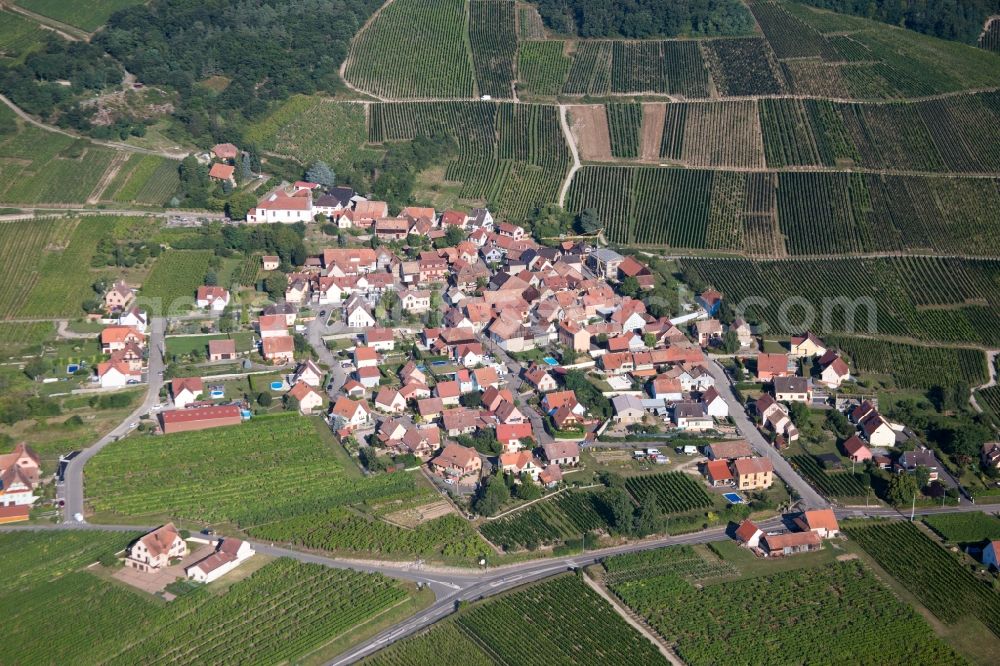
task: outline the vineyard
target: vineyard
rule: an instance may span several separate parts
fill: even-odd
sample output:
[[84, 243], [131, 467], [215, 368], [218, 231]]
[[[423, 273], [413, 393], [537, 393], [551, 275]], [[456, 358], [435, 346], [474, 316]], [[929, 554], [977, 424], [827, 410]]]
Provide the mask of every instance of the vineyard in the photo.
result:
[[565, 42], [560, 41], [531, 41], [520, 43], [518, 51], [518, 71], [519, 87], [523, 87], [528, 92], [539, 95], [554, 96], [559, 94], [567, 77], [572, 60], [564, 55]]
[[956, 624], [970, 614], [976, 617], [994, 634], [1000, 636], [1000, 595], [985, 581], [977, 577], [955, 556], [940, 546], [910, 522], [879, 522], [865, 525], [848, 523], [843, 528], [850, 538], [856, 541], [891, 575], [908, 590], [939, 619], [948, 624]]
[[669, 472], [660, 474], [628, 477], [625, 484], [626, 489], [638, 503], [650, 492], [654, 493], [663, 511], [669, 513], [679, 513], [712, 507], [712, 499], [705, 490], [703, 484], [689, 475], [682, 472]]
[[615, 610], [576, 576], [563, 576], [505, 595], [476, 607], [455, 619], [459, 627], [494, 654], [503, 655], [506, 662], [529, 666], [541, 666], [558, 663], [591, 664], [657, 664], [666, 661], [649, 641], [625, 623]]
[[570, 95], [593, 95], [653, 93], [677, 95], [692, 98], [708, 98], [709, 90], [708, 71], [696, 41], [653, 41], [589, 40], [577, 42], [573, 62], [563, 92]]
[[[71, 533], [47, 534], [29, 544], [22, 534], [0, 536], [6, 571], [29, 569], [27, 575], [10, 578], [15, 582], [0, 589], [0, 601], [7, 610], [9, 637], [21, 644], [18, 659], [26, 663], [106, 663], [110, 664], [161, 663], [279, 663], [297, 659], [407, 598], [407, 591], [394, 581], [377, 574], [363, 574], [284, 559], [272, 562], [220, 594], [199, 587], [167, 604], [153, 602], [126, 588], [77, 569], [106, 553], [123, 549], [130, 534]], [[12, 551], [23, 543], [26, 551]], [[33, 553], [41, 558], [23, 559]]]
[[146, 155], [132, 154], [111, 183], [105, 193], [105, 198], [109, 197], [113, 202], [143, 204], [157, 206], [166, 206], [171, 198], [176, 193], [180, 183], [179, 179], [178, 162], [154, 155]]
[[824, 495], [829, 497], [844, 498], [852, 498], [865, 497], [868, 493], [869, 487], [864, 481], [862, 475], [849, 472], [838, 472], [828, 473], [812, 455], [801, 455], [789, 456], [788, 460], [801, 472], [805, 475], [812, 485]]
[[515, 23], [515, 3], [510, 0], [470, 0], [469, 33], [473, 63], [480, 95], [488, 95], [500, 99], [513, 97], [514, 63], [518, 44]]
[[690, 546], [676, 546], [639, 552], [607, 558], [601, 562], [606, 572], [605, 580], [608, 585], [612, 586], [652, 577], [667, 575], [675, 575], [694, 584], [700, 584], [715, 580], [733, 577], [738, 574], [738, 570], [727, 562], [701, 554]]
[[994, 18], [989, 22], [980, 39], [979, 45], [982, 49], [996, 53], [1000, 53], [1000, 19]]
[[354, 512], [338, 508], [319, 513], [311, 513], [284, 520], [275, 521], [249, 530], [250, 536], [270, 541], [284, 542], [309, 548], [348, 554], [389, 557], [414, 556], [470, 562], [483, 555], [489, 548], [464, 519], [453, 514], [434, 519], [411, 529], [403, 528], [375, 518], [363, 517]]
[[983, 405], [993, 414], [995, 422], [1000, 423], [1000, 384], [984, 389], [977, 390], [976, 394], [979, 404]]
[[349, 83], [373, 95], [392, 98], [469, 97], [474, 95], [475, 79], [467, 47], [468, 2], [464, 0], [396, 0], [384, 7], [371, 23], [357, 35], [351, 45], [344, 76]]
[[446, 621], [437, 624], [424, 633], [394, 644], [360, 663], [366, 666], [425, 666], [432, 663], [451, 664], [462, 664], [462, 666], [492, 666], [497, 663], [472, 641], [470, 636], [463, 631], [456, 623]]
[[922, 521], [947, 541], [961, 544], [968, 543], [980, 544], [987, 540], [995, 540], [1000, 539], [1000, 518], [992, 514], [986, 514], [979, 512], [943, 514], [925, 516]]
[[45, 40], [47, 32], [37, 24], [12, 12], [2, 11], [0, 15], [0, 63], [5, 65], [15, 62], [22, 62], [24, 57], [29, 53], [41, 47]]
[[739, 39], [713, 40], [704, 43], [708, 67], [721, 96], [737, 96], [778, 95], [787, 92], [773, 53], [765, 40], [756, 38]]
[[984, 383], [989, 379], [985, 355], [982, 351], [962, 348], [926, 347], [858, 338], [827, 338], [829, 343], [847, 355], [854, 371], [890, 376], [898, 388], [913, 388], [926, 389], [936, 386], [948, 387], [960, 382], [974, 387]]
[[765, 164], [761, 133], [758, 123], [756, 101], [734, 101], [717, 103], [680, 103], [667, 105], [660, 157], [679, 161], [689, 166], [705, 166], [747, 168], [763, 168]]
[[187, 311], [193, 303], [196, 290], [204, 281], [212, 254], [209, 250], [169, 250], [157, 258], [140, 294], [140, 298], [152, 312], [164, 314], [179, 311]]
[[823, 663], [936, 664], [958, 664], [964, 661], [935, 636], [925, 620], [901, 602], [856, 560], [697, 588], [678, 574], [672, 572], [611, 584], [613, 592], [646, 620], [669, 642], [674, 643], [677, 654], [686, 664], [757, 664], [770, 662], [797, 664], [817, 662], [817, 646], [821, 646]]
[[18, 0], [16, 4], [36, 13], [79, 28], [91, 33], [104, 24], [110, 15], [120, 9], [134, 5], [141, 4], [141, 0], [83, 0], [76, 2], [68, 3], [61, 0]]
[[501, 216], [523, 219], [533, 207], [557, 201], [562, 179], [569, 167], [570, 155], [560, 128], [557, 106], [485, 102], [436, 102], [432, 103], [388, 103], [371, 105], [368, 132], [369, 141], [375, 143], [409, 140], [419, 136], [447, 135], [455, 139], [458, 154], [447, 164], [446, 180], [462, 182], [460, 196], [465, 199], [490, 201]]
[[487, 539], [506, 550], [521, 548], [534, 548], [539, 546], [559, 543], [568, 539], [580, 538], [588, 531], [608, 528], [609, 511], [600, 492], [573, 492], [561, 494], [554, 499], [543, 501], [504, 517], [483, 523], [479, 529]]
[[627, 103], [625, 104], [606, 104], [606, 111], [610, 138], [611, 154], [617, 158], [637, 158], [639, 154], [639, 138], [641, 129], [643, 112], [641, 104], [635, 103]]
[[[1000, 265], [995, 262], [958, 261], [964, 271], [952, 273], [934, 259], [913, 257], [905, 259], [828, 259], [821, 261], [791, 261], [757, 262], [745, 260], [683, 260], [682, 269], [687, 276], [718, 288], [734, 306], [746, 303], [743, 314], [749, 321], [763, 322], [771, 333], [792, 333], [808, 329], [825, 333], [864, 333], [912, 337], [929, 341], [975, 343], [993, 347], [1000, 345], [1000, 309], [995, 305], [977, 305], [967, 301], [969, 288], [979, 289], [976, 297], [992, 304], [1000, 303], [1000, 289], [995, 281]], [[938, 303], [942, 308], [918, 307], [924, 295], [913, 292], [919, 285], [908, 277], [918, 269], [937, 282], [936, 293], [953, 295], [951, 303]]]
[[[361, 478], [349, 475], [320, 436], [313, 421], [293, 414], [257, 418], [238, 426], [163, 436], [130, 438], [110, 445], [88, 464], [86, 479], [86, 497], [95, 511], [106, 511], [129, 517], [166, 513], [176, 518], [208, 523], [232, 522], [245, 529], [311, 514], [311, 519], [302, 523], [317, 528], [316, 514], [357, 503], [412, 497], [421, 492], [412, 476], [401, 474]], [[284, 535], [293, 536], [286, 528]]]

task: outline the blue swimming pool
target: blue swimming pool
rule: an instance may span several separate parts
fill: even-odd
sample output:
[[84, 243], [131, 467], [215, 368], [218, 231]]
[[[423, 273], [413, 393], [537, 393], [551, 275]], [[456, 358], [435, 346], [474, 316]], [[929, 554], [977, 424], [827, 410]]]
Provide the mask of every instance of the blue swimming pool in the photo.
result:
[[68, 364], [66, 370], [66, 374], [71, 375], [78, 371], [80, 367], [79, 364]]
[[212, 390], [210, 393], [210, 397], [213, 399], [219, 399], [223, 398], [225, 394], [223, 390]]
[[552, 357], [548, 356], [543, 358], [543, 361], [550, 366], [557, 366], [558, 364], [557, 360]]
[[271, 390], [276, 391], [280, 390], [284, 387], [284, 382], [280, 381], [274, 381], [269, 384], [271, 385], [270, 386]]
[[437, 367], [443, 366], [448, 364], [448, 361], [444, 360], [434, 360], [436, 361], [431, 361], [431, 365]]
[[744, 504], [744, 499], [740, 494], [733, 492], [728, 492], [723, 494], [723, 497], [731, 504]]

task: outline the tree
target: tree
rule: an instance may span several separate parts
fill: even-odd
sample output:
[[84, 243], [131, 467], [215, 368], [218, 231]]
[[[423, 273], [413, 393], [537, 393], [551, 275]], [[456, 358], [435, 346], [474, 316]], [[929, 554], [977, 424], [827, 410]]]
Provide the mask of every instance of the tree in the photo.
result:
[[460, 395], [460, 404], [467, 408], [479, 408], [482, 403], [482, 399], [481, 395], [477, 390], [472, 392]]
[[641, 288], [636, 278], [631, 276], [627, 276], [621, 281], [619, 289], [622, 294], [628, 296], [635, 297], [640, 293]]
[[271, 299], [276, 301], [280, 300], [284, 297], [288, 282], [287, 276], [281, 273], [271, 273], [264, 281], [265, 290]]
[[256, 402], [262, 407], [269, 407], [272, 403], [272, 397], [270, 393], [266, 392], [262, 392], [257, 395]]
[[47, 362], [40, 358], [34, 358], [25, 365], [23, 372], [32, 380], [36, 380], [45, 375], [49, 367]]
[[921, 465], [916, 468], [914, 476], [915, 478], [916, 484], [919, 489], [923, 489], [927, 487], [930, 481], [930, 469]]
[[252, 193], [246, 192], [235, 192], [229, 199], [226, 204], [225, 210], [228, 217], [233, 220], [240, 220], [245, 219], [250, 209], [256, 207], [256, 199]]
[[208, 271], [205, 275], [204, 280], [204, 284], [207, 286], [218, 286], [218, 277], [216, 272], [212, 271]]
[[540, 498], [542, 493], [540, 488], [529, 475], [526, 473], [521, 475], [520, 483], [516, 488], [517, 497], [522, 500], [531, 501]]
[[510, 492], [504, 480], [501, 476], [493, 475], [486, 479], [480, 488], [479, 492], [473, 501], [472, 507], [475, 512], [481, 515], [489, 517], [496, 514], [500, 509], [502, 505], [510, 499]]
[[730, 354], [737, 352], [740, 347], [739, 339], [735, 331], [730, 328], [723, 336], [722, 348], [725, 353]]
[[899, 507], [911, 503], [919, 490], [914, 477], [906, 473], [894, 474], [889, 483], [886, 498], [885, 498], [891, 505]]
[[243, 184], [250, 180], [253, 176], [249, 154], [244, 152], [240, 160], [237, 170], [237, 179], [240, 184]]
[[789, 412], [791, 419], [797, 427], [801, 428], [809, 422], [810, 414], [809, 410], [805, 403], [797, 402], [792, 402], [789, 407]]
[[447, 246], [453, 247], [464, 240], [465, 240], [465, 232], [460, 227], [452, 225], [447, 228], [445, 235], [445, 241]]
[[593, 208], [586, 208], [578, 216], [576, 222], [576, 226], [579, 231], [584, 234], [594, 234], [603, 229], [603, 224], [597, 210]]
[[663, 531], [664, 525], [664, 520], [663, 513], [655, 494], [651, 491], [647, 491], [643, 498], [636, 515], [635, 524], [635, 532], [637, 536], [643, 537]]
[[335, 174], [326, 162], [321, 160], [314, 163], [305, 173], [305, 179], [310, 182], [317, 183], [328, 188], [332, 187], [336, 184]]
[[632, 502], [629, 496], [625, 490], [621, 488], [611, 488], [604, 495], [604, 500], [611, 518], [611, 526], [617, 531], [622, 534], [630, 534], [633, 526], [633, 515], [634, 511]]
[[300, 406], [299, 400], [294, 396], [290, 394], [286, 394], [283, 398], [285, 410], [290, 411], [298, 411]]

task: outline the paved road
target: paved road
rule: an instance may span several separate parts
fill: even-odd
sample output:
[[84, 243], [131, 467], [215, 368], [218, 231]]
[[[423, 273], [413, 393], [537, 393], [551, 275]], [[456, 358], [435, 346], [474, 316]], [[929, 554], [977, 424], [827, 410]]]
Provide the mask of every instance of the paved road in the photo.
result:
[[85, 449], [67, 465], [62, 486], [62, 496], [65, 501], [64, 512], [64, 521], [75, 522], [73, 518], [76, 513], [84, 514], [83, 468], [89, 460], [115, 439], [128, 433], [130, 424], [136, 422], [141, 415], [148, 413], [155, 404], [159, 402], [159, 396], [163, 383], [162, 372], [164, 368], [163, 350], [164, 346], [165, 318], [152, 318], [150, 322], [147, 386], [147, 393], [142, 403], [118, 426], [91, 446]]
[[747, 415], [744, 405], [738, 400], [729, 377], [718, 363], [712, 361], [704, 365], [715, 380], [715, 386], [728, 406], [729, 414], [735, 422], [740, 433], [759, 455], [769, 458], [774, 466], [775, 471], [799, 496], [803, 505], [809, 508], [829, 507], [828, 501], [808, 484], [792, 467], [784, 457], [768, 442], [764, 438]]
[[333, 386], [327, 393], [332, 400], [336, 400], [339, 395], [344, 384], [348, 378], [348, 373], [341, 367], [341, 361], [327, 347], [321, 336], [329, 333], [331, 328], [327, 323], [328, 317], [322, 318], [318, 316], [307, 325], [306, 338], [316, 354], [320, 362], [329, 366], [331, 375], [329, 383]]
[[[521, 377], [523, 366], [490, 340], [486, 334], [480, 334], [480, 339], [484, 346], [489, 351], [506, 366], [508, 373], [506, 380], [508, 388], [517, 396], [520, 392], [524, 383]], [[542, 417], [537, 410], [525, 403], [521, 405], [521, 410], [531, 421], [534, 438], [539, 446], [552, 442], [554, 438], [546, 431]]]

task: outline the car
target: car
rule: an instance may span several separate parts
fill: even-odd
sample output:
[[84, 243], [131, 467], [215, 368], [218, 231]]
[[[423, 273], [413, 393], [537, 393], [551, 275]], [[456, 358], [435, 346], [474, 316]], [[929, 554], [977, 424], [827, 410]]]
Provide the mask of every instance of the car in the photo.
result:
[[205, 528], [201, 530], [201, 534], [208, 536], [213, 536], [216, 534], [215, 530], [214, 530], [210, 528]]
[[135, 385], [140, 383], [139, 380], [134, 379], [130, 379], [125, 382], [129, 385]]
[[129, 430], [136, 429], [134, 428], [138, 427], [138, 422], [134, 422], [128, 425]]
[[321, 310], [319, 314], [320, 317], [326, 317], [327, 315], [327, 311], [325, 310]]
[[73, 515], [73, 519], [77, 522], [79, 523], [83, 523], [84, 521], [84, 517], [82, 513], [77, 512]]
[[450, 478], [446, 478], [448, 479], [444, 479], [444, 482], [449, 485], [454, 485], [454, 480]]

